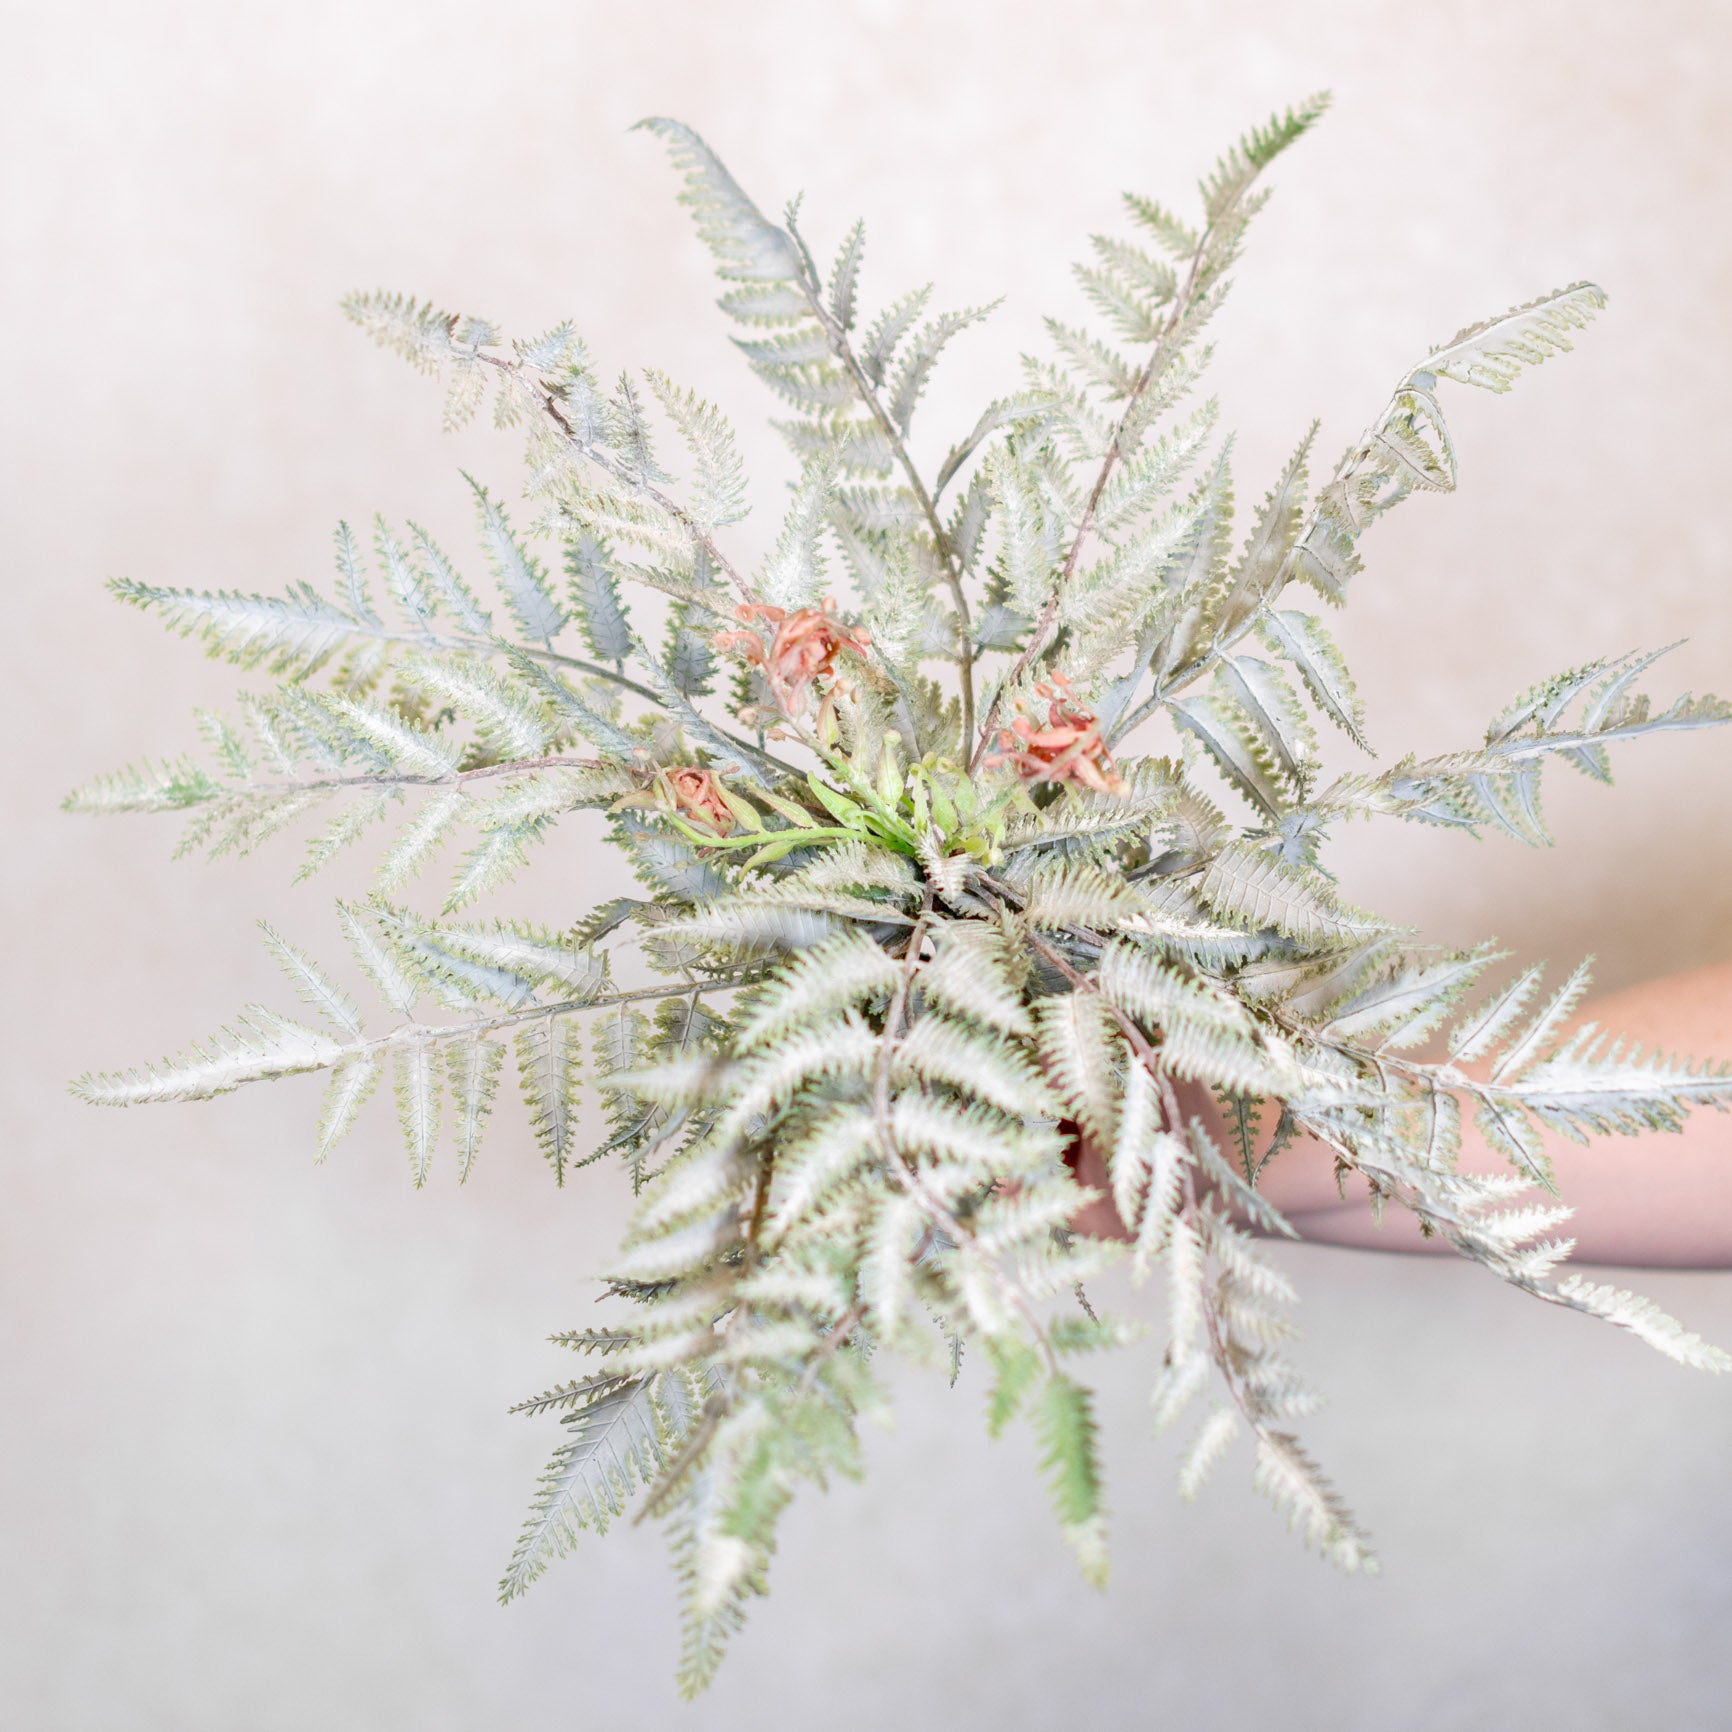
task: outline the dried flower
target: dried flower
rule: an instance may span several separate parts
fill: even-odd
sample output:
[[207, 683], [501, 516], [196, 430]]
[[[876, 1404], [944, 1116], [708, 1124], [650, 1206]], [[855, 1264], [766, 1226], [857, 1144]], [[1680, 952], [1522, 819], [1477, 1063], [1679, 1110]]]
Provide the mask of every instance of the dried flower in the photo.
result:
[[[763, 670], [768, 683], [787, 717], [799, 717], [806, 712], [808, 692], [822, 676], [833, 681], [837, 676], [836, 657], [844, 648], [864, 655], [871, 641], [865, 629], [849, 626], [834, 615], [834, 601], [827, 599], [821, 608], [802, 608], [791, 613], [769, 604], [755, 603], [740, 607], [737, 614], [749, 629], [719, 632], [712, 641], [717, 649], [740, 651], [746, 659]], [[767, 651], [757, 626], [760, 622], [776, 626]]]
[[723, 796], [715, 774], [711, 770], [689, 767], [665, 769], [660, 780], [675, 809], [695, 826], [713, 831], [718, 836], [725, 836], [733, 830], [736, 819]]
[[1035, 687], [1036, 695], [1046, 703], [1045, 719], [1031, 718], [1026, 701], [1018, 700], [1019, 714], [999, 733], [997, 749], [984, 760], [987, 768], [1010, 766], [1028, 782], [1074, 782], [1100, 793], [1121, 793], [1125, 785], [1117, 773], [1095, 717], [1071, 698], [1068, 681], [1061, 673]]

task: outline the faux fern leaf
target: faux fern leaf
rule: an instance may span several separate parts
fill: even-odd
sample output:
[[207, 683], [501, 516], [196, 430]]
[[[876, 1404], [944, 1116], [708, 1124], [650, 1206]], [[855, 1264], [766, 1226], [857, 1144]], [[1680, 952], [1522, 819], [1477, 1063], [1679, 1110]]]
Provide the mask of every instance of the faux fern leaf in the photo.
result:
[[567, 617], [553, 598], [543, 567], [529, 555], [512, 531], [505, 513], [485, 487], [470, 477], [465, 477], [474, 493], [481, 541], [509, 607], [525, 636], [549, 644], [564, 626]]
[[1306, 1542], [1345, 1572], [1376, 1573], [1377, 1559], [1352, 1513], [1310, 1457], [1290, 1434], [1272, 1431], [1259, 1434], [1255, 1483]]
[[[1328, 95], [1320, 93], [1247, 133], [1231, 150], [1224, 154], [1201, 184], [1205, 212], [1212, 223], [1221, 221], [1242, 197], [1263, 169], [1316, 123], [1328, 106]], [[1163, 227], [1151, 213], [1143, 219], [1159, 233]]]
[[152, 609], [183, 636], [199, 636], [212, 654], [248, 668], [264, 663], [274, 672], [314, 672], [355, 633], [356, 622], [305, 584], [292, 586], [283, 599], [230, 591], [175, 590], [117, 578], [108, 587], [117, 598], [143, 609]]
[[1284, 803], [1276, 768], [1263, 734], [1252, 726], [1234, 706], [1207, 696], [1176, 701], [1170, 706], [1175, 723], [1203, 747], [1230, 785], [1267, 816], [1278, 816]]
[[656, 1376], [608, 1380], [594, 1399], [567, 1420], [568, 1434], [543, 1475], [534, 1504], [498, 1592], [505, 1603], [523, 1593], [555, 1558], [566, 1555], [584, 1528], [603, 1533], [639, 1483], [647, 1482], [661, 1466], [665, 1453], [663, 1420], [656, 1403]]
[[1216, 1406], [1204, 1422], [1181, 1463], [1178, 1478], [1180, 1495], [1189, 1502], [1196, 1497], [1240, 1432], [1239, 1416], [1229, 1408]]
[[1085, 1579], [1094, 1587], [1104, 1587], [1107, 1573], [1105, 1519], [1096, 1449], [1096, 1428], [1089, 1391], [1069, 1378], [1055, 1374], [1034, 1397], [1031, 1414], [1056, 1511], [1066, 1538], [1073, 1548]]
[[1560, 1282], [1556, 1290], [1565, 1303], [1627, 1329], [1650, 1346], [1687, 1367], [1719, 1373], [1732, 1370], [1732, 1356], [1685, 1329], [1652, 1302], [1623, 1289], [1618, 1289], [1573, 1275]]
[[362, 1108], [375, 1089], [383, 1068], [378, 1058], [362, 1056], [341, 1064], [334, 1070], [328, 1083], [319, 1122], [314, 1160], [322, 1162], [333, 1148], [352, 1128]]
[[605, 545], [595, 535], [581, 531], [566, 544], [565, 563], [579, 622], [592, 653], [600, 659], [621, 666], [632, 648], [632, 633]]
[[397, 1049], [394, 1058], [394, 1085], [400, 1125], [410, 1159], [413, 1181], [417, 1188], [424, 1184], [429, 1172], [440, 1118], [441, 1082], [434, 1049], [430, 1042], [418, 1041]]
[[693, 212], [700, 236], [718, 261], [718, 273], [728, 280], [756, 284], [798, 282], [801, 276], [798, 253], [788, 234], [765, 219], [698, 134], [680, 122], [654, 117], [638, 124], [667, 141], [675, 164], [685, 175], [685, 189], [679, 197]]
[[346, 1056], [350, 1049], [324, 1035], [257, 1006], [249, 1006], [231, 1027], [219, 1031], [207, 1044], [191, 1047], [183, 1058], [125, 1072], [84, 1076], [71, 1085], [79, 1097], [97, 1104], [124, 1105], [173, 1100], [205, 1099], [252, 1082], [330, 1068]]
[[563, 1186], [566, 1166], [573, 1151], [576, 1068], [580, 1052], [570, 1018], [550, 1014], [522, 1027], [517, 1034], [517, 1053], [520, 1079], [536, 1139], [554, 1172], [555, 1182]]
[[1198, 882], [1199, 893], [1218, 914], [1253, 928], [1269, 927], [1295, 938], [1314, 940], [1362, 938], [1387, 929], [1381, 921], [1342, 907], [1330, 892], [1310, 875], [1285, 865], [1273, 853], [1242, 845], [1218, 853]]
[[1606, 303], [1605, 293], [1595, 284], [1582, 282], [1531, 301], [1497, 318], [1466, 327], [1444, 345], [1433, 351], [1422, 365], [1422, 372], [1499, 392], [1507, 391], [1523, 369], [1571, 348], [1568, 333], [1585, 327]]
[[1363, 709], [1339, 647], [1315, 615], [1294, 611], [1269, 611], [1259, 623], [1266, 642], [1297, 670], [1317, 707], [1363, 749], [1369, 750], [1363, 735]]
[[360, 1016], [349, 996], [330, 979], [305, 952], [285, 939], [267, 923], [261, 921], [260, 926], [268, 949], [288, 977], [302, 1001], [318, 1011], [343, 1034], [353, 1038], [361, 1033]]
[[756, 587], [770, 604], [788, 610], [811, 606], [820, 599], [826, 566], [821, 542], [831, 504], [833, 469], [821, 460], [809, 466], [802, 478], [774, 549], [759, 574]]
[[739, 521], [747, 512], [745, 475], [731, 428], [715, 408], [653, 370], [646, 374], [655, 395], [694, 457], [697, 477], [690, 508], [701, 524], [713, 529]]
[[496, 1094], [503, 1052], [499, 1044], [481, 1034], [452, 1043], [446, 1048], [447, 1076], [453, 1107], [460, 1183], [470, 1175]]

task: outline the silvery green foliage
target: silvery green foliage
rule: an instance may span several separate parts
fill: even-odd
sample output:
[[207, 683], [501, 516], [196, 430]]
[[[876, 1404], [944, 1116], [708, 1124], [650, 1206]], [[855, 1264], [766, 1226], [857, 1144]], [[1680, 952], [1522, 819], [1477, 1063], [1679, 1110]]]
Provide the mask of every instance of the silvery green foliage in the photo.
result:
[[[1322, 111], [1314, 100], [1247, 136], [1204, 181], [1194, 221], [1131, 197], [1129, 237], [1099, 237], [1079, 277], [1099, 328], [1049, 324], [1053, 350], [958, 437], [929, 481], [906, 445], [940, 352], [984, 311], [937, 312], [925, 287], [866, 311], [862, 227], [822, 269], [796, 219], [768, 219], [691, 129], [660, 119], [746, 364], [770, 388], [800, 475], [774, 547], [756, 573], [736, 565], [721, 537], [747, 511], [748, 483], [723, 414], [659, 372], [610, 382], [569, 327], [508, 344], [492, 324], [382, 293], [345, 304], [362, 328], [445, 382], [452, 425], [484, 406], [527, 437], [526, 507], [470, 482], [491, 591], [416, 524], [337, 531], [337, 584], [274, 596], [116, 584], [117, 594], [275, 683], [200, 721], [208, 752], [116, 773], [71, 797], [74, 810], [183, 812], [185, 849], [237, 853], [300, 825], [308, 873], [375, 827], [386, 839], [376, 895], [338, 911], [374, 1014], [297, 944], [265, 931], [306, 1017], [255, 1005], [180, 1059], [75, 1085], [98, 1103], [188, 1099], [306, 1071], [327, 1076], [321, 1159], [387, 1078], [418, 1185], [448, 1138], [466, 1175], [510, 1067], [553, 1177], [605, 1155], [629, 1165], [639, 1208], [607, 1277], [612, 1320], [559, 1339], [587, 1360], [582, 1376], [524, 1405], [565, 1428], [502, 1586], [507, 1599], [629, 1503], [668, 1524], [685, 1602], [684, 1687], [701, 1688], [766, 1575], [778, 1516], [800, 1483], [858, 1471], [857, 1422], [882, 1407], [874, 1356], [890, 1350], [985, 1382], [989, 1427], [1032, 1423], [1062, 1525], [1091, 1580], [1104, 1576], [1106, 1526], [1089, 1393], [1075, 1362], [1138, 1331], [1089, 1307], [1082, 1284], [1119, 1256], [1168, 1295], [1155, 1405], [1164, 1426], [1215, 1390], [1179, 1471], [1186, 1496], [1248, 1432], [1256, 1483], [1305, 1539], [1347, 1569], [1372, 1564], [1366, 1536], [1294, 1433], [1314, 1399], [1287, 1357], [1293, 1291], [1257, 1242], [1292, 1230], [1260, 1195], [1257, 1126], [1320, 1138], [1380, 1199], [1524, 1291], [1617, 1322], [1685, 1364], [1722, 1369], [1727, 1359], [1633, 1295], [1566, 1276], [1540, 1129], [1581, 1137], [1676, 1125], [1688, 1107], [1732, 1099], [1732, 1074], [1565, 1031], [1586, 973], [1547, 996], [1535, 971], [1500, 984], [1490, 948], [1441, 953], [1340, 899], [1318, 858], [1332, 825], [1371, 813], [1544, 842], [1539, 786], [1549, 763], [1605, 780], [1613, 742], [1728, 720], [1722, 701], [1643, 695], [1654, 654], [1615, 656], [1542, 680], [1460, 753], [1325, 777], [1319, 733], [1366, 748], [1363, 709], [1323, 611], [1346, 598], [1370, 524], [1409, 497], [1455, 486], [1444, 386], [1500, 390], [1569, 343], [1603, 302], [1582, 283], [1461, 333], [1405, 373], [1367, 431], [1313, 491], [1311, 434], [1237, 529], [1229, 444], [1196, 391], [1264, 170]], [[599, 813], [643, 892], [533, 926], [465, 912], [574, 812]], [[1066, 1155], [1101, 1150], [1125, 1246], [1070, 1231], [1085, 1201]], [[1463, 1112], [1511, 1162], [1503, 1179], [1456, 1171]], [[407, 883], [443, 852], [450, 863], [438, 916], [405, 904]], [[1202, 1087], [1223, 1103], [1229, 1148], [1185, 1107]], [[1164, 728], [1170, 755], [1111, 756], [1146, 723]], [[608, 1125], [599, 1145], [576, 1094], [585, 1075]]]

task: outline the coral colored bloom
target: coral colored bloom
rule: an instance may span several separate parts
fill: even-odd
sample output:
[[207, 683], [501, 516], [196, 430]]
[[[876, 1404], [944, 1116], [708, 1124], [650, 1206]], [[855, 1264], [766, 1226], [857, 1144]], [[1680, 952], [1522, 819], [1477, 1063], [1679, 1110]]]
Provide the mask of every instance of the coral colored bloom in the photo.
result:
[[712, 830], [717, 836], [725, 836], [734, 828], [735, 818], [722, 796], [714, 774], [706, 769], [683, 767], [664, 771], [664, 784], [678, 811], [696, 826]]
[[803, 608], [790, 613], [768, 604], [756, 603], [741, 607], [738, 615], [749, 627], [762, 623], [776, 626], [767, 652], [758, 629], [719, 632], [712, 641], [718, 649], [737, 650], [762, 670], [785, 714], [795, 718], [805, 714], [808, 693], [820, 678], [834, 680], [837, 675], [836, 656], [845, 649], [864, 655], [870, 645], [870, 634], [835, 617], [833, 603], [827, 599], [822, 608]]
[[1045, 719], [1031, 718], [1021, 700], [1018, 707], [1024, 711], [999, 733], [997, 749], [984, 761], [987, 768], [1009, 766], [1028, 782], [1073, 782], [1097, 792], [1115, 794], [1124, 790], [1094, 715], [1073, 702], [1064, 675], [1054, 675], [1052, 683], [1037, 684], [1036, 695], [1045, 701]]

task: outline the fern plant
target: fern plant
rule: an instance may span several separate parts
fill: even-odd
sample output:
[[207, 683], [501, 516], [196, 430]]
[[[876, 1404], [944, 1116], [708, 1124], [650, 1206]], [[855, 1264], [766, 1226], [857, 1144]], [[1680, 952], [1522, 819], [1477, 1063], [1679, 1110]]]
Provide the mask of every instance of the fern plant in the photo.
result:
[[[300, 583], [281, 597], [115, 583], [117, 595], [275, 683], [200, 721], [207, 753], [123, 770], [70, 797], [77, 812], [184, 812], [183, 851], [242, 852], [309, 822], [303, 876], [375, 828], [391, 833], [372, 898], [338, 906], [349, 949], [383, 1008], [373, 1018], [300, 946], [267, 927], [263, 937], [312, 1019], [257, 1005], [182, 1057], [74, 1085], [99, 1104], [178, 1100], [323, 1071], [322, 1159], [387, 1075], [418, 1186], [448, 1129], [460, 1179], [475, 1161], [505, 1069], [515, 1067], [553, 1180], [604, 1156], [627, 1163], [639, 1201], [606, 1280], [612, 1319], [555, 1338], [583, 1360], [579, 1375], [522, 1404], [562, 1434], [501, 1585], [505, 1599], [629, 1505], [667, 1525], [684, 1596], [683, 1688], [701, 1689], [767, 1574], [778, 1518], [800, 1483], [859, 1472], [858, 1423], [883, 1405], [874, 1361], [885, 1351], [984, 1380], [988, 1426], [1033, 1425], [1061, 1524], [1091, 1581], [1106, 1572], [1106, 1526], [1090, 1394], [1076, 1361], [1138, 1332], [1088, 1304], [1084, 1283], [1119, 1256], [1169, 1296], [1154, 1408], [1164, 1426], [1215, 1390], [1178, 1475], [1187, 1496], [1247, 1429], [1257, 1485], [1308, 1541], [1347, 1570], [1371, 1567], [1369, 1541], [1292, 1429], [1314, 1399], [1286, 1355], [1293, 1292], [1257, 1242], [1292, 1230], [1258, 1190], [1261, 1115], [1277, 1150], [1301, 1132], [1460, 1253], [1538, 1298], [1608, 1318], [1685, 1364], [1724, 1370], [1728, 1359], [1639, 1298], [1570, 1275], [1539, 1126], [1580, 1138], [1677, 1124], [1688, 1107], [1732, 1100], [1732, 1073], [1562, 1032], [1587, 976], [1542, 997], [1537, 969], [1498, 983], [1495, 950], [1441, 951], [1341, 899], [1318, 857], [1332, 826], [1369, 813], [1544, 843], [1539, 783], [1552, 762], [1605, 781], [1613, 743], [1732, 718], [1717, 698], [1651, 699], [1639, 688], [1657, 653], [1619, 655], [1543, 678], [1459, 753], [1324, 776], [1319, 723], [1366, 750], [1361, 703], [1325, 617], [1349, 592], [1367, 528], [1411, 495], [1455, 487], [1445, 387], [1499, 391], [1569, 344], [1604, 302], [1581, 282], [1463, 331], [1417, 363], [1315, 492], [1308, 431], [1237, 541], [1229, 448], [1197, 384], [1266, 168], [1320, 116], [1321, 98], [1270, 120], [1219, 159], [1191, 220], [1129, 196], [1129, 237], [1099, 237], [1078, 276], [1099, 328], [1065, 326], [926, 476], [907, 443], [940, 352], [990, 309], [932, 312], [925, 287], [863, 312], [861, 226], [821, 271], [792, 207], [773, 223], [690, 128], [658, 118], [747, 364], [772, 391], [801, 474], [770, 555], [748, 571], [727, 550], [749, 492], [728, 422], [658, 371], [612, 383], [569, 325], [525, 341], [397, 294], [354, 294], [344, 309], [365, 331], [444, 383], [448, 426], [483, 407], [527, 439], [525, 508], [470, 479], [488, 594], [417, 524], [337, 531], [335, 592]], [[470, 914], [558, 822], [595, 813], [643, 889], [538, 926]], [[1079, 1152], [1093, 1145], [1128, 1241], [1076, 1233]], [[407, 906], [402, 887], [443, 849], [456, 859], [438, 916]], [[1495, 1179], [1456, 1170], [1463, 1112], [1510, 1161]], [[610, 1120], [599, 1148], [580, 1144], [575, 1092], [587, 1069]], [[1148, 723], [1165, 728], [1165, 756], [1127, 753]], [[1216, 1095], [1230, 1146], [1197, 1114]]]

